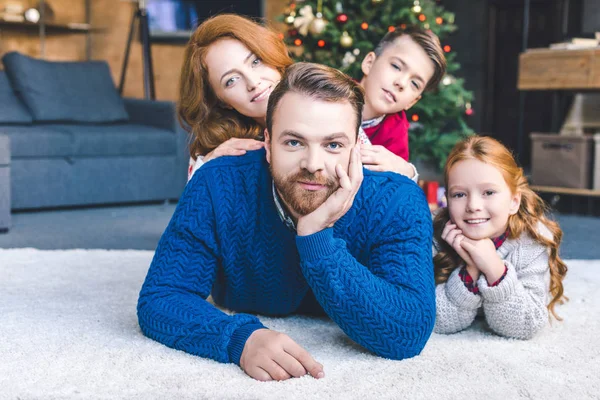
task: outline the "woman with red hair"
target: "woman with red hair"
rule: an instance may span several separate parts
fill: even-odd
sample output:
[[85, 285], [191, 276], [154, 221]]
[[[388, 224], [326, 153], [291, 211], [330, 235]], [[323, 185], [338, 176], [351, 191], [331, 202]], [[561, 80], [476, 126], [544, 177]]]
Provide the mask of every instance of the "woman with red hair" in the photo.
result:
[[180, 94], [178, 106], [178, 117], [183, 126], [192, 136], [190, 147], [191, 157], [188, 178], [204, 162], [225, 155], [242, 155], [247, 151], [261, 148], [268, 99], [271, 92], [281, 78], [283, 72], [292, 62], [285, 45], [277, 33], [244, 17], [231, 14], [222, 14], [205, 21], [196, 29], [186, 47], [180, 82]]

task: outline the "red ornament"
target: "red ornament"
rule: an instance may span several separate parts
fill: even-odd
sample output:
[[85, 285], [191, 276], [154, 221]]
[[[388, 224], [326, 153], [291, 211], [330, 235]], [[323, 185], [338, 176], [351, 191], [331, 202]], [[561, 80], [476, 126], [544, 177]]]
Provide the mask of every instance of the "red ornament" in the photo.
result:
[[298, 38], [294, 40], [294, 44], [297, 46], [303, 45], [302, 44], [302, 40]]
[[317, 43], [318, 47], [322, 47], [321, 48], [325, 46], [325, 44], [326, 44], [324, 40], [319, 40]]
[[443, 50], [447, 53], [451, 51], [451, 46], [449, 45], [445, 45], [443, 48]]
[[466, 108], [465, 114], [468, 116], [470, 116], [474, 114], [474, 110], [472, 108], [468, 108], [467, 110]]
[[348, 20], [348, 16], [345, 14], [338, 14], [336, 18], [336, 20], [340, 23], [345, 24]]
[[393, 26], [389, 26], [388, 28], [388, 32], [394, 32], [396, 28]]

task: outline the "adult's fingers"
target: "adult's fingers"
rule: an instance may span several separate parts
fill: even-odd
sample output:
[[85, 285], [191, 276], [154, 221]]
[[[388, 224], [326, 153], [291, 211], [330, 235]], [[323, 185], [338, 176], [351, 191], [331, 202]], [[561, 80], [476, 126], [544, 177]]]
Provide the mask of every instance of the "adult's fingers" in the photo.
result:
[[323, 366], [319, 363], [304, 349], [292, 340], [284, 346], [284, 350], [293, 357], [300, 362], [305, 369], [309, 374], [315, 378], [319, 379], [324, 377]]
[[276, 355], [274, 361], [290, 375], [294, 377], [300, 377], [306, 375], [307, 371], [301, 363], [295, 358], [286, 352], [281, 352]]
[[265, 370], [270, 376], [274, 380], [280, 381], [290, 379], [291, 375], [276, 362], [273, 360], [268, 360], [261, 364], [261, 368]]
[[269, 381], [273, 380], [269, 373], [262, 368], [258, 366], [254, 366], [245, 370], [246, 374], [255, 379], [261, 381]]

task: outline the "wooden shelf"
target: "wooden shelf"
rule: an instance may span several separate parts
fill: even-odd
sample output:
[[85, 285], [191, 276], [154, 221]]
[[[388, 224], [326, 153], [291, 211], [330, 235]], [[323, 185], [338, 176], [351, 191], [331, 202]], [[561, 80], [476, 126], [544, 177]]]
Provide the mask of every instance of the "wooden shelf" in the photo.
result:
[[600, 89], [600, 47], [595, 48], [571, 50], [537, 49], [530, 50], [520, 54], [519, 62], [518, 90], [575, 90], [580, 91]]
[[[49, 23], [45, 23], [45, 29], [49, 32], [76, 33], [85, 33], [101, 31], [103, 30], [100, 28], [93, 28], [86, 24], [69, 24], [51, 23], [47, 22]], [[10, 21], [0, 20], [0, 28], [3, 27], [19, 28], [39, 30], [41, 24], [24, 21]]]
[[567, 188], [562, 187], [542, 186], [538, 186], [532, 185], [531, 189], [538, 192], [564, 194], [581, 196], [600, 197], [600, 190], [583, 189]]

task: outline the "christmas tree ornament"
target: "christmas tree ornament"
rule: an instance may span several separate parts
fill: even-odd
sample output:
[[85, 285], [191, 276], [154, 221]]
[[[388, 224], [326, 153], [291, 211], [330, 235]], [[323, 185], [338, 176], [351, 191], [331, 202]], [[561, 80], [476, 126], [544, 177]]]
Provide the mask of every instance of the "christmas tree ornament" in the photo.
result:
[[339, 14], [343, 13], [343, 6], [341, 1], [337, 1], [335, 5], [335, 12]]
[[425, 23], [424, 26], [425, 29], [430, 29], [430, 24], [429, 23]]
[[441, 25], [443, 22], [443, 18], [441, 17], [436, 17], [436, 19], [435, 20], [438, 25]]
[[317, 43], [317, 46], [321, 48], [325, 47], [326, 43], [325, 41], [321, 39], [321, 41], [320, 39]]
[[388, 28], [388, 32], [393, 32], [397, 29], [393, 26], [389, 26]]
[[372, 4], [376, 4], [375, 5], [383, 3], [384, 0], [371, 0]]
[[444, 52], [449, 53], [451, 50], [451, 46], [449, 45], [444, 45], [443, 48]]
[[322, 9], [322, 0], [318, 0], [316, 18], [310, 23], [309, 30], [313, 36], [317, 36], [321, 34], [325, 29], [327, 25], [327, 21], [323, 18]]
[[356, 56], [358, 56], [360, 54], [360, 50], [357, 48], [355, 48], [352, 53]]
[[293, 11], [285, 18], [285, 22], [290, 25], [294, 23], [295, 19], [295, 15], [296, 15], [295, 11]]
[[293, 23], [296, 28], [297, 28], [299, 33], [303, 36], [307, 36], [309, 27], [315, 18], [315, 16], [310, 5], [306, 5], [299, 10], [299, 16], [296, 17]]
[[348, 17], [347, 15], [342, 13], [337, 15], [336, 19], [339, 23], [344, 24], [348, 21]]
[[426, 16], [424, 14], [420, 14], [418, 17], [419, 21], [424, 22], [426, 20]]
[[299, 38], [298, 38], [294, 40], [294, 45], [298, 46], [302, 45], [302, 40]]
[[366, 30], [368, 29], [369, 25], [367, 22], [363, 22], [361, 25], [361, 29]]
[[356, 61], [356, 57], [350, 52], [346, 52], [342, 60], [342, 68], [346, 68], [350, 65], [354, 63]]
[[442, 83], [446, 86], [447, 86], [455, 82], [456, 81], [455, 77], [454, 77], [450, 75], [446, 75], [442, 80]]
[[348, 48], [352, 46], [353, 42], [353, 38], [349, 35], [347, 31], [344, 31], [340, 39], [340, 45], [345, 48]]
[[317, 36], [321, 34], [325, 29], [327, 25], [327, 22], [323, 17], [321, 13], [317, 13], [316, 18], [312, 21], [310, 25], [309, 30], [312, 35]]

